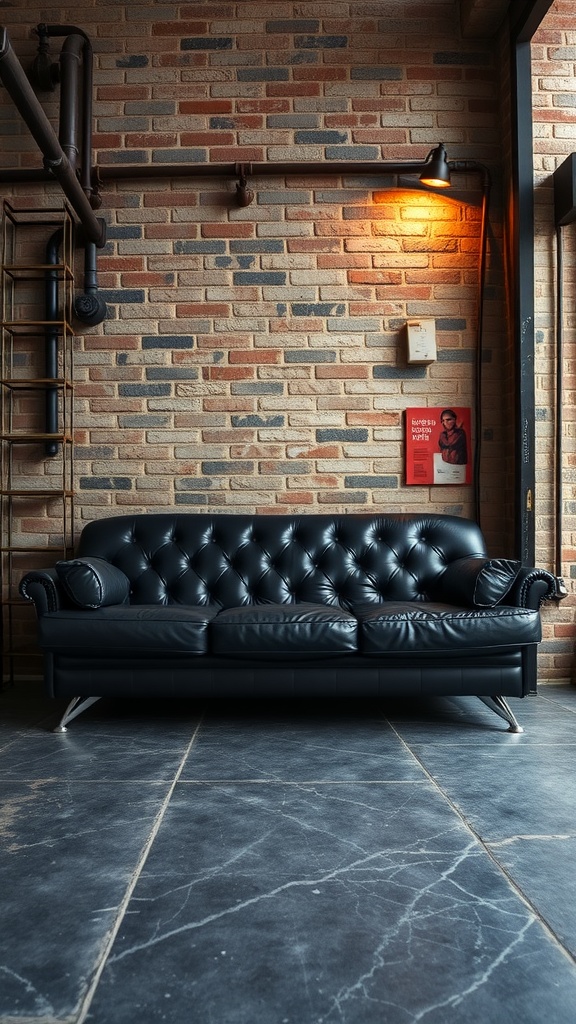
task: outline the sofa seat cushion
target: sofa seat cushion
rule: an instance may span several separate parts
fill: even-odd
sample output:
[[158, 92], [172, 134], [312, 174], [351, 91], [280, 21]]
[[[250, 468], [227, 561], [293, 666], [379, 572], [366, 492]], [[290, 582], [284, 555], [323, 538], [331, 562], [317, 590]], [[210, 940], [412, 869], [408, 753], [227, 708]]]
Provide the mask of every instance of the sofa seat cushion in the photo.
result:
[[168, 605], [119, 605], [105, 607], [90, 611], [71, 609], [48, 613], [39, 620], [40, 643], [48, 649], [68, 652], [79, 649], [104, 655], [108, 652], [143, 654], [147, 652], [184, 653], [191, 655], [205, 655], [208, 650], [208, 624], [219, 611], [219, 606], [185, 606], [172, 604]]
[[222, 610], [210, 624], [210, 638], [211, 654], [233, 658], [250, 658], [260, 656], [281, 661], [292, 658], [333, 656], [357, 652], [357, 623], [355, 617], [339, 607], [305, 602], [291, 604], [277, 603], [241, 606]]
[[381, 604], [369, 604], [355, 605], [353, 610], [359, 621], [359, 650], [361, 654], [376, 656], [386, 652], [401, 653], [422, 653], [437, 654], [443, 652], [459, 651], [463, 653], [475, 649], [523, 645], [539, 642], [541, 638], [541, 624], [538, 612], [530, 609], [508, 606], [493, 608], [472, 609], [431, 602], [388, 602]]

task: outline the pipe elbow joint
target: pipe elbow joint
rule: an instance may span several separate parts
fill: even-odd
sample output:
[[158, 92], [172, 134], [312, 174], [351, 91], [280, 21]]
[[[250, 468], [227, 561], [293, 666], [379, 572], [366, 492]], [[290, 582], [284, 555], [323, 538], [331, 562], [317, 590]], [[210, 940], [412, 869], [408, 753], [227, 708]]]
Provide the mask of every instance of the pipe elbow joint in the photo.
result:
[[107, 316], [107, 308], [106, 303], [102, 297], [96, 293], [83, 293], [76, 296], [74, 300], [74, 311], [75, 317], [83, 323], [89, 326], [96, 326], [103, 322]]

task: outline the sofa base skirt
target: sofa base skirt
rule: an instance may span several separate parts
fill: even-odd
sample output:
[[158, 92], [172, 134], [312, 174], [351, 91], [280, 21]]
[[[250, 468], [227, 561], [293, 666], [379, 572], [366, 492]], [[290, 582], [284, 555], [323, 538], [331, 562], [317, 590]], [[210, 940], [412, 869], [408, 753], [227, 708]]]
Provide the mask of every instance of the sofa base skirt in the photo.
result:
[[497, 649], [483, 653], [470, 651], [465, 656], [438, 658], [411, 656], [387, 657], [385, 662], [353, 656], [340, 658], [279, 663], [275, 661], [233, 661], [228, 659], [161, 657], [157, 659], [115, 656], [108, 658], [70, 656], [62, 653], [45, 655], [45, 685], [48, 695], [54, 697], [96, 696], [143, 698], [202, 698], [353, 697], [358, 698], [417, 695], [494, 696], [522, 697], [536, 688], [530, 683], [534, 673], [536, 647]]

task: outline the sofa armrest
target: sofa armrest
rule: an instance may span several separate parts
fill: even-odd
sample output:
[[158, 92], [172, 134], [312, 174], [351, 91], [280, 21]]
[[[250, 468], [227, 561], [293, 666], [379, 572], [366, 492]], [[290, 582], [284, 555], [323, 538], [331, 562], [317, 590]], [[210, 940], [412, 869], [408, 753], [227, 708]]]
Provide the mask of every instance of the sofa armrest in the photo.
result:
[[547, 570], [522, 566], [511, 588], [502, 603], [509, 605], [534, 609], [538, 610], [544, 601], [565, 596], [562, 590], [562, 582], [557, 577]]
[[456, 560], [448, 565], [439, 578], [434, 588], [433, 599], [451, 604], [459, 604], [469, 607], [494, 607], [501, 604], [538, 610], [543, 601], [560, 596], [558, 579], [547, 570], [524, 566], [518, 561], [499, 558], [495, 559], [482, 556], [468, 556]]
[[64, 607], [68, 607], [70, 603], [66, 598], [55, 569], [48, 569], [40, 571], [29, 571], [22, 578], [19, 585], [20, 594], [26, 599], [34, 603], [38, 617], [48, 612], [52, 612]]

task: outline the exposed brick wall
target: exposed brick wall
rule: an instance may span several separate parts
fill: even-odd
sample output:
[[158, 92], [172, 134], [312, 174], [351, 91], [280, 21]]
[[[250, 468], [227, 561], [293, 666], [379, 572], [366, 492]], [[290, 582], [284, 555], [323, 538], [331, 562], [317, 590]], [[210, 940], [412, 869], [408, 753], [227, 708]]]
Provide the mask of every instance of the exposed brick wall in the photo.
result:
[[[576, 39], [573, 4], [555, 1], [532, 43], [533, 101], [534, 120], [536, 332], [537, 474], [536, 504], [537, 516], [537, 556], [540, 564], [555, 568], [556, 521], [554, 500], [556, 448], [554, 423], [556, 415], [556, 341], [559, 322], [556, 299], [557, 257], [554, 217], [554, 198], [553, 173], [576, 148], [576, 79], [575, 75]], [[561, 317], [564, 350], [562, 403], [563, 495], [561, 548], [562, 552], [561, 571], [569, 591], [568, 596], [560, 605], [544, 609], [544, 642], [541, 647], [541, 673], [547, 678], [575, 678], [574, 660], [576, 589], [576, 493], [574, 488], [576, 460], [576, 403], [574, 387], [574, 368], [576, 357], [574, 302], [576, 287], [574, 268], [576, 253], [576, 228], [574, 224], [561, 228], [564, 257], [564, 301]]]
[[[103, 169], [101, 214], [108, 221], [108, 242], [99, 257], [99, 281], [109, 307], [108, 320], [76, 337], [76, 505], [79, 522], [119, 512], [166, 508], [293, 511], [422, 510], [475, 514], [471, 487], [407, 487], [404, 482], [403, 412], [408, 406], [469, 405], [474, 408], [481, 192], [477, 175], [460, 176], [449, 197], [404, 187], [408, 182], [385, 174], [330, 174], [329, 161], [420, 160], [440, 140], [451, 157], [487, 162], [494, 176], [484, 329], [481, 518], [494, 554], [509, 552], [512, 536], [506, 467], [501, 455], [511, 413], [500, 193], [502, 147], [498, 48], [492, 39], [462, 39], [455, 6], [441, 3], [319, 3], [302, 17], [304, 5], [292, 2], [171, 4], [169, 12], [153, 3], [99, 3], [96, 24], [94, 4], [78, 0], [72, 18], [91, 38], [94, 50], [95, 163]], [[250, 176], [253, 205], [238, 207], [234, 176], [150, 176], [161, 164], [327, 161], [326, 174]], [[39, 152], [5, 94], [0, 95], [6, 143], [0, 155], [2, 167], [39, 167]], [[439, 360], [427, 367], [406, 364], [404, 325], [414, 315], [436, 319]], [[36, 54], [30, 28], [47, 17], [45, 7], [31, 3], [2, 12], [15, 50], [25, 65]], [[57, 188], [8, 184], [3, 191], [19, 203], [54, 200]], [[47, 530], [37, 522], [17, 524], [40, 542]], [[128, 164], [152, 169], [148, 176], [120, 177]], [[49, 116], [57, 118], [57, 95], [41, 95]], [[58, 9], [53, 20], [69, 22], [73, 12]], [[56, 58], [61, 42], [53, 39], [50, 49]]]

